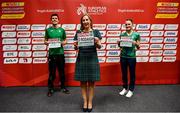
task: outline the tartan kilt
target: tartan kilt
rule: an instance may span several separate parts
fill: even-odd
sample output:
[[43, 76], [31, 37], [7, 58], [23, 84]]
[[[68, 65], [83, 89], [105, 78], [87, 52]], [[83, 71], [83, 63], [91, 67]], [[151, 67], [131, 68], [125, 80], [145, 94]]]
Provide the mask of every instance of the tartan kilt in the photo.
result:
[[97, 55], [97, 52], [95, 51], [91, 52], [79, 52], [76, 62], [75, 73], [75, 80], [80, 81], [99, 81], [100, 79], [100, 67]]

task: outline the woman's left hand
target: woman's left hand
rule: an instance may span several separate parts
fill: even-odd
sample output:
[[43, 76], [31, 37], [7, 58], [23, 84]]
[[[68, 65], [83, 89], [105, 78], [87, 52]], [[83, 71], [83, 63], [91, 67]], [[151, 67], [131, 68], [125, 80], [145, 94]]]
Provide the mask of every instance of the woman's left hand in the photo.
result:
[[100, 41], [98, 37], [95, 37], [95, 42], [96, 44]]
[[99, 38], [97, 37], [95, 37], [95, 41], [96, 47], [100, 49], [101, 47], [101, 43]]

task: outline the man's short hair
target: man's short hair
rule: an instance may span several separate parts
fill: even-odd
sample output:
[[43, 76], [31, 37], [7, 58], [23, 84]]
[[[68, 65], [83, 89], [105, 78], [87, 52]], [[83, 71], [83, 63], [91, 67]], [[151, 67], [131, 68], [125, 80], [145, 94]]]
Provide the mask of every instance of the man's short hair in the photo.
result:
[[127, 21], [131, 21], [131, 23], [133, 23], [133, 19], [129, 18], [125, 20]]
[[57, 16], [59, 20], [59, 15], [55, 13], [56, 14], [52, 14], [51, 16], [51, 20], [53, 16]]

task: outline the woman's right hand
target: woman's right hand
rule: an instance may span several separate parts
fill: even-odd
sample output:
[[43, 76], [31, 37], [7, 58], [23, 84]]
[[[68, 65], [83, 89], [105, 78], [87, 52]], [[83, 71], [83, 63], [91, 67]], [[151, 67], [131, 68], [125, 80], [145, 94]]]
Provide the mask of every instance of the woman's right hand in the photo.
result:
[[117, 43], [120, 48], [120, 40], [118, 40]]
[[78, 42], [76, 41], [74, 41], [73, 45], [74, 43], [74, 49], [77, 50], [78, 48]]

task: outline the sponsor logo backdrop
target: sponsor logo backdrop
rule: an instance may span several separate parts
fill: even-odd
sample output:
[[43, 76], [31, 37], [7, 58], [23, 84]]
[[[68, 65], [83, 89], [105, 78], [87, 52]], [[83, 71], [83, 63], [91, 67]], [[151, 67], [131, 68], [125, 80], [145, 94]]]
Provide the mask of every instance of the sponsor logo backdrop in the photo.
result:
[[[132, 18], [135, 24], [134, 29], [136, 31], [141, 35], [141, 45], [140, 50], [137, 51], [137, 71], [136, 84], [180, 84], [180, 73], [179, 68], [180, 64], [179, 27], [180, 22], [179, 11], [179, 1], [175, 0], [161, 0], [161, 2], [154, 0], [145, 1], [143, 0], [99, 0], [95, 1], [89, 0], [83, 1], [85, 0], [59, 0], [47, 1], [37, 0], [33, 1], [27, 0], [0, 0], [1, 9], [0, 16], [1, 33], [0, 38], [0, 86], [46, 86], [48, 77], [47, 53], [48, 47], [43, 43], [44, 41], [45, 30], [50, 24], [50, 15], [53, 13], [58, 13], [60, 17], [60, 26], [66, 30], [68, 44], [64, 47], [65, 51], [66, 69], [65, 67], [66, 75], [66, 84], [70, 86], [76, 86], [80, 83], [74, 80], [74, 73], [76, 57], [77, 53], [74, 49], [73, 42], [73, 38], [76, 32], [80, 27], [80, 19], [82, 14], [86, 12], [90, 14], [93, 20], [93, 29], [99, 29], [103, 38], [102, 43], [103, 47], [98, 52], [99, 60], [101, 68], [101, 81], [96, 83], [99, 85], [122, 85], [120, 63], [120, 52], [116, 42], [119, 38], [119, 35], [125, 30], [124, 23], [126, 18]], [[57, 78], [56, 80], [56, 85], [59, 85]]]

